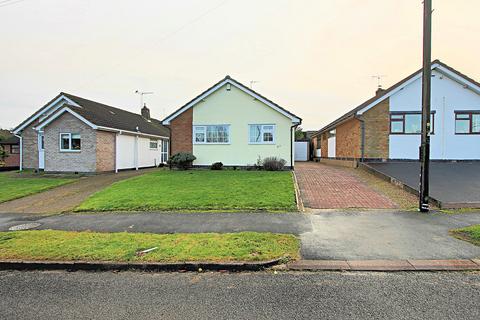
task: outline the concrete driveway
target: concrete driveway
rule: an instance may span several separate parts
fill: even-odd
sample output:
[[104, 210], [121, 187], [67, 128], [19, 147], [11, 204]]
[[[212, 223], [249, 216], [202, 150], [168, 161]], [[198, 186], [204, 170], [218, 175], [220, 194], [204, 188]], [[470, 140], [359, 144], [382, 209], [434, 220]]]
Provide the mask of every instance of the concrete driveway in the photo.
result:
[[157, 169], [145, 169], [136, 171], [136, 170], [123, 171], [116, 174], [115, 173], [101, 174], [79, 178], [77, 181], [48, 190], [40, 193], [14, 200], [6, 202], [0, 204], [0, 213], [17, 213], [40, 214], [48, 214], [72, 211], [77, 206], [83, 202], [87, 197], [96, 192], [103, 189], [115, 182], [152, 171]]
[[[432, 197], [441, 202], [442, 207], [469, 207], [480, 208], [480, 162], [431, 162], [430, 169], [430, 192]], [[365, 163], [370, 167], [388, 176], [393, 177], [418, 191], [420, 166], [420, 162], [387, 162], [385, 163]]]
[[449, 235], [449, 230], [480, 223], [480, 213], [451, 214], [435, 213], [424, 214], [416, 212], [369, 211], [367, 212], [326, 212], [311, 216], [312, 231], [301, 234], [302, 246], [302, 258], [307, 259], [352, 260], [371, 260], [384, 259], [388, 260], [417, 259], [470, 259], [480, 257], [480, 247], [455, 238]]

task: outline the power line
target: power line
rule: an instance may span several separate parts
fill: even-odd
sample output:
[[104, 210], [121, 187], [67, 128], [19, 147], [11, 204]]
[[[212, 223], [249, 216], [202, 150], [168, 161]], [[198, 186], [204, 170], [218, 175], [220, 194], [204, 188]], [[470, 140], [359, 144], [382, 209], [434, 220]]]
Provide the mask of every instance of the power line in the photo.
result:
[[[210, 14], [227, 3], [230, 0], [225, 0], [205, 11], [201, 14], [181, 25], [174, 30], [166, 34], [162, 37], [160, 37], [158, 41], [154, 42], [154, 46], [155, 46], [177, 34], [188, 26], [197, 22], [206, 16]], [[89, 84], [93, 81], [98, 79], [104, 76], [106, 74], [102, 74], [92, 79], [85, 83], [80, 85], [79, 87], [83, 87], [88, 84]], [[130, 59], [137, 57], [143, 54], [147, 50], [142, 50], [142, 51], [130, 57]], [[112, 68], [117, 67], [123, 63], [118, 63], [113, 65]]]

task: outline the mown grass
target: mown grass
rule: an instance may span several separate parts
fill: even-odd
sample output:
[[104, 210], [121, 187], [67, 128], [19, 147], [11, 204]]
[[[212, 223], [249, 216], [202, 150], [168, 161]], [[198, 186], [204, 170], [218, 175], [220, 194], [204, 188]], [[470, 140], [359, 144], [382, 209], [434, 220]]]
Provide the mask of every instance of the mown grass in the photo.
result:
[[93, 195], [80, 205], [74, 211], [130, 211], [135, 210], [146, 211], [150, 210], [169, 211], [291, 211], [296, 211], [295, 194], [291, 172], [241, 171], [225, 170], [221, 171], [201, 170], [178, 171], [160, 170], [159, 171], [117, 182]]
[[480, 246], [480, 225], [473, 225], [471, 226], [459, 229], [451, 230], [451, 234], [460, 239], [463, 240], [470, 242], [478, 246]]
[[0, 174], [0, 203], [11, 200], [23, 197], [50, 189], [73, 181], [75, 179], [57, 178], [48, 178], [44, 176], [40, 176], [36, 177], [31, 175], [14, 172], [4, 172]]
[[[294, 235], [250, 232], [220, 234], [216, 233], [184, 234], [113, 233], [78, 232], [46, 230], [42, 231], [34, 230], [30, 231], [0, 232], [0, 259], [47, 260], [55, 260], [112, 261], [140, 261], [163, 262], [202, 261], [261, 261], [286, 257], [293, 259], [299, 259], [299, 241]], [[140, 257], [137, 252], [154, 247], [159, 248]]]

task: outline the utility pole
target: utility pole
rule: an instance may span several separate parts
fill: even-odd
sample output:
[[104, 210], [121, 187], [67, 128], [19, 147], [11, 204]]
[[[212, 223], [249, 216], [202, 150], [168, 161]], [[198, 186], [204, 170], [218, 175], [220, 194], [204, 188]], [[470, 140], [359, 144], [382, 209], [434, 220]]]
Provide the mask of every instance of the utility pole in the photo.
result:
[[422, 135], [420, 150], [420, 159], [421, 167], [419, 193], [419, 211], [424, 212], [429, 212], [429, 176], [430, 154], [430, 131], [431, 125], [430, 121], [431, 99], [431, 28], [432, 6], [432, 0], [424, 0], [423, 38], [423, 63], [422, 86]]

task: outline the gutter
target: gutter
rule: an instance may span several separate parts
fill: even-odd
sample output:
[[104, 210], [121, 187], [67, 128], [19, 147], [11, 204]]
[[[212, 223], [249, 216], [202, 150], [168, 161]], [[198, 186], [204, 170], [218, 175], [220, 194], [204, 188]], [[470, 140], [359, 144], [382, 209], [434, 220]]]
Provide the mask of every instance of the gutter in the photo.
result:
[[21, 135], [15, 134], [13, 135], [17, 137], [20, 139], [20, 146], [19, 144], [20, 152], [20, 157], [19, 170], [22, 171], [23, 171], [23, 137]]
[[101, 130], [108, 131], [116, 132], [121, 134], [126, 133], [134, 135], [139, 135], [143, 136], [152, 137], [158, 138], [165, 139], [169, 140], [170, 138], [169, 137], [156, 135], [139, 132], [135, 132], [121, 129], [117, 129], [108, 127], [101, 126], [97, 126], [97, 130]]

